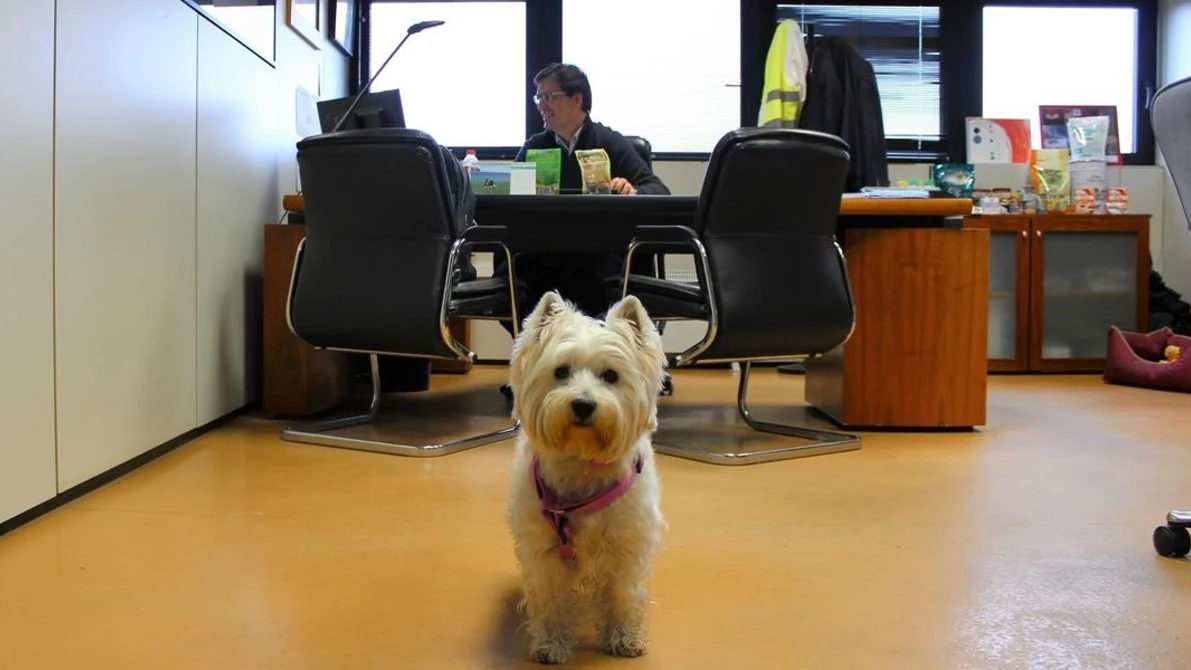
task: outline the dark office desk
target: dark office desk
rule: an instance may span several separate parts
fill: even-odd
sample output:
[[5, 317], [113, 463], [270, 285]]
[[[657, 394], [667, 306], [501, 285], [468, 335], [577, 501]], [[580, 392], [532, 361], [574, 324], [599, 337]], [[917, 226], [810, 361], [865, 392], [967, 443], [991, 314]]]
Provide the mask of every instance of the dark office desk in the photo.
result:
[[[807, 362], [806, 400], [840, 424], [862, 428], [970, 427], [984, 425], [986, 405], [989, 238], [988, 230], [963, 228], [963, 216], [971, 212], [971, 200], [943, 198], [905, 200], [846, 198], [841, 201], [839, 226], [856, 308], [856, 326], [851, 338], [839, 349]], [[513, 251], [596, 252], [624, 252], [637, 224], [693, 225], [697, 196], [626, 196], [570, 195], [548, 196], [477, 195], [476, 220], [481, 225], [506, 225]], [[285, 208], [292, 212], [304, 210], [301, 195], [286, 196]]]
[[507, 244], [513, 252], [557, 252], [624, 253], [631, 241], [636, 228], [643, 225], [692, 225], [698, 202], [697, 196], [560, 194], [556, 195], [477, 195], [475, 219], [480, 226], [505, 226], [508, 232]]
[[[644, 225], [693, 225], [699, 198], [695, 196], [639, 195], [480, 195], [476, 199], [475, 221], [482, 226], [504, 226], [508, 231], [508, 245], [513, 252], [565, 252], [623, 253], [632, 239], [636, 227]], [[843, 198], [841, 202], [838, 229], [879, 228], [887, 229], [934, 228], [959, 229], [963, 227], [962, 215], [970, 212], [970, 201], [945, 198], [907, 200], [891, 199]]]

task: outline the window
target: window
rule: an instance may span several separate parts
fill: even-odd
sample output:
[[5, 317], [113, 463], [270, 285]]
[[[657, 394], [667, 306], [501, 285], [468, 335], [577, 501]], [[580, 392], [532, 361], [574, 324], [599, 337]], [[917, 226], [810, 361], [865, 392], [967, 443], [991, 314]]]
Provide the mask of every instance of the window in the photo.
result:
[[833, 36], [844, 38], [873, 66], [881, 99], [882, 116], [887, 139], [909, 141], [911, 149], [922, 149], [926, 143], [942, 141], [940, 65], [940, 11], [938, 6], [881, 6], [783, 4], [778, 6], [777, 20], [795, 19], [806, 33], [818, 38]]
[[1039, 112], [1040, 105], [1116, 105], [1122, 154], [1134, 153], [1136, 145], [1137, 55], [1139, 18], [1137, 9], [1116, 7], [1058, 7], [986, 6], [983, 11], [983, 115], [987, 117], [1030, 119], [1033, 147], [1041, 147]]
[[[846, 40], [872, 65], [879, 91], [890, 162], [963, 161], [965, 116], [1029, 118], [1039, 146], [1038, 106], [1116, 106], [1124, 164], [1152, 164], [1154, 149], [1145, 106], [1157, 80], [1158, 4], [1150, 0], [920, 0], [838, 0], [833, 3], [806, 3], [778, 0], [481, 0], [360, 0], [366, 20], [359, 76], [364, 80], [378, 68], [414, 22], [439, 19], [447, 23], [412, 37], [374, 85], [375, 90], [401, 88], [408, 125], [425, 130], [459, 154], [474, 147], [486, 158], [510, 159], [528, 135], [542, 129], [532, 101], [532, 74], [548, 63], [561, 60], [579, 65], [588, 75], [593, 89], [593, 118], [626, 134], [647, 137], [662, 160], [706, 160], [721, 136], [740, 125], [755, 125], [762, 96], [764, 64], [776, 21], [794, 19], [817, 40], [831, 35]], [[262, 0], [213, 0], [221, 5]]]
[[370, 39], [370, 77], [380, 68], [414, 22], [442, 19], [446, 24], [411, 36], [373, 85], [375, 91], [400, 88], [407, 126], [427, 132], [441, 144], [457, 148], [503, 146], [521, 146], [525, 140], [527, 99], [525, 78], [526, 66], [526, 18], [524, 1], [426, 2], [377, 2], [371, 6]]
[[588, 76], [592, 89], [592, 118], [627, 135], [638, 135], [648, 139], [656, 153], [710, 153], [722, 135], [741, 126], [740, 62], [740, 3], [734, 0], [707, 1], [694, 12], [688, 0], [562, 0], [562, 60], [579, 66]]

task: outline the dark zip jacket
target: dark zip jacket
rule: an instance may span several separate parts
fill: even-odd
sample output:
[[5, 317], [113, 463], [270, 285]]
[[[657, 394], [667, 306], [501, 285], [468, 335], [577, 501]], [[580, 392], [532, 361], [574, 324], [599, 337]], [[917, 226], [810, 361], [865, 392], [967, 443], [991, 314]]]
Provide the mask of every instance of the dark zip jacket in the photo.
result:
[[870, 63], [852, 46], [842, 38], [833, 36], [820, 39], [813, 49], [807, 81], [806, 101], [799, 120], [799, 127], [837, 135], [849, 144], [851, 154], [845, 189], [855, 193], [865, 186], [888, 186], [889, 182], [883, 117], [875, 73]]

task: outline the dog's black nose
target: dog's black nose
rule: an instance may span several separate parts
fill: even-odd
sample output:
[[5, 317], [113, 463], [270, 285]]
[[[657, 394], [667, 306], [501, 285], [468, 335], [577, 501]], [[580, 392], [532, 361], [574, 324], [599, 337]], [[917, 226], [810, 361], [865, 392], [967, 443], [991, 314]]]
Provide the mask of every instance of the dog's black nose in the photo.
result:
[[596, 404], [592, 400], [579, 398], [572, 401], [571, 405], [573, 414], [581, 421], [587, 421], [592, 415], [596, 408]]

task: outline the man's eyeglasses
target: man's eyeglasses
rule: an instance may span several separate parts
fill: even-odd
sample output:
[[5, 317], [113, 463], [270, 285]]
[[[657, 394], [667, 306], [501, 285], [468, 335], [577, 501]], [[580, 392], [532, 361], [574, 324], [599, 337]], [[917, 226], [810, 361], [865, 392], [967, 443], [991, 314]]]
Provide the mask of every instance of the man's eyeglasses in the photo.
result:
[[533, 97], [535, 104], [540, 104], [544, 102], [550, 103], [557, 98], [570, 96], [570, 94], [564, 91], [554, 91], [549, 93], [535, 94]]

